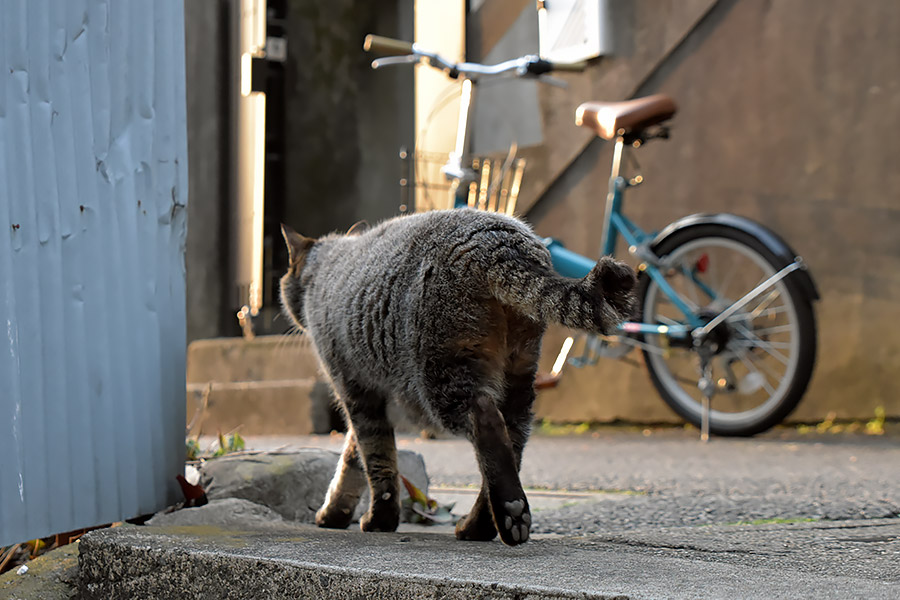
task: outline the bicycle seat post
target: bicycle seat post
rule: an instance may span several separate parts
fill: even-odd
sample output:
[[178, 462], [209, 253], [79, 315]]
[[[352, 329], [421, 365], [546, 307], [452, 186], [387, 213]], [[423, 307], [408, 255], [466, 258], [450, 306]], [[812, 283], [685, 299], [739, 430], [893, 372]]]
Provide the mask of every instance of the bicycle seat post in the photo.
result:
[[613, 211], [617, 209], [616, 205], [626, 187], [624, 179], [620, 175], [622, 160], [625, 149], [624, 130], [618, 130], [615, 144], [611, 172], [609, 180], [609, 189], [608, 193], [603, 226], [602, 227], [601, 244], [602, 254], [609, 255], [613, 254], [614, 248], [610, 247], [611, 243], [609, 236], [611, 230], [610, 221], [612, 217]]

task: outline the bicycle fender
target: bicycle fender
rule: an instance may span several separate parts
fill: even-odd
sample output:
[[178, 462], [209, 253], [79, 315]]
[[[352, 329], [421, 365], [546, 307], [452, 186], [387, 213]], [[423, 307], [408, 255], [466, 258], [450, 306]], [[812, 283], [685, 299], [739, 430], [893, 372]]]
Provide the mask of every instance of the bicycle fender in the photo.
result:
[[[740, 231], [757, 239], [773, 254], [780, 263], [777, 267], [782, 268], [793, 262], [798, 255], [780, 236], [766, 226], [747, 218], [729, 213], [702, 213], [684, 217], [670, 224], [658, 233], [651, 244], [651, 249], [655, 250], [664, 240], [678, 232], [691, 228], [707, 225], [717, 225], [731, 228]], [[811, 302], [820, 298], [817, 288], [806, 266], [787, 276], [794, 279], [802, 291]]]

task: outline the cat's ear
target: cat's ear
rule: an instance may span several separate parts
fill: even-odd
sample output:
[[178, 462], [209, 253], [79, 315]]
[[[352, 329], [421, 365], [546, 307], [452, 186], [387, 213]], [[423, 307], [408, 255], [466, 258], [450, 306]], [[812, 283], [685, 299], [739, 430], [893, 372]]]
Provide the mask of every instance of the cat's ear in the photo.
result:
[[281, 228], [287, 247], [289, 258], [289, 265], [292, 270], [299, 270], [305, 262], [306, 256], [309, 250], [315, 242], [314, 238], [310, 238], [300, 235], [290, 227], [282, 223]]

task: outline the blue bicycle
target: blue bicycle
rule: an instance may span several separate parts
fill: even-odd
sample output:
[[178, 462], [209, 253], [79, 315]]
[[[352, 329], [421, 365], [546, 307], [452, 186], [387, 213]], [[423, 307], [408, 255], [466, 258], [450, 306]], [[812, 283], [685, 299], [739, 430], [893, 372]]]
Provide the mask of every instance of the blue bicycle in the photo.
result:
[[[640, 320], [621, 324], [619, 336], [575, 335], [566, 339], [550, 375], [540, 385], [555, 386], [565, 365], [586, 366], [603, 357], [619, 358], [639, 347], [653, 383], [665, 402], [681, 417], [700, 428], [703, 440], [710, 434], [748, 437], [780, 423], [799, 403], [812, 376], [816, 352], [816, 323], [813, 305], [819, 294], [802, 258], [777, 234], [757, 222], [730, 213], [698, 214], [679, 219], [659, 232], [646, 232], [624, 214], [624, 192], [642, 183], [642, 175], [624, 176], [625, 156], [651, 140], [669, 138], [668, 120], [676, 114], [675, 102], [663, 94], [621, 102], [587, 102], [576, 110], [576, 124], [615, 144], [600, 245], [602, 254], [613, 255], [620, 235], [639, 264]], [[413, 43], [368, 35], [364, 49], [394, 55], [373, 61], [373, 69], [395, 64], [424, 63], [462, 80], [457, 146], [442, 169], [449, 182], [449, 206], [466, 205], [513, 213], [515, 200], [509, 192], [521, 183], [521, 165], [510, 156], [494, 174], [474, 171], [468, 150], [469, 124], [477, 82], [486, 77], [508, 76], [546, 78], [551, 71], [582, 71], [584, 64], [558, 65], [531, 55], [493, 65], [454, 63]], [[596, 261], [569, 251], [558, 241], [546, 239], [557, 272], [577, 279], [586, 276]], [[579, 356], [569, 357], [578, 337], [582, 350]], [[499, 188], [498, 201], [492, 201], [492, 188]]]

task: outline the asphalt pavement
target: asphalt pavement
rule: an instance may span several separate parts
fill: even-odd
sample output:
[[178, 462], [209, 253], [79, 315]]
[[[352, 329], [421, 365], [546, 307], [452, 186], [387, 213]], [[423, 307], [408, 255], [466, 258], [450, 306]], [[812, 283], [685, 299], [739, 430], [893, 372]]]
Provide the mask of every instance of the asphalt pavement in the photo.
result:
[[[594, 535], [649, 528], [712, 525], [729, 525], [775, 521], [803, 522], [892, 518], [900, 516], [900, 435], [800, 434], [787, 428], [750, 439], [714, 438], [708, 443], [699, 442], [696, 431], [677, 428], [648, 429], [611, 427], [578, 435], [532, 435], [524, 454], [521, 477], [526, 490], [531, 489], [535, 534]], [[452, 499], [465, 509], [465, 495], [481, 483], [472, 447], [465, 439], [426, 440], [415, 436], [399, 436], [398, 447], [418, 451], [424, 458], [434, 497]], [[266, 449], [312, 446], [340, 450], [342, 435], [283, 438], [248, 438], [248, 448]], [[562, 491], [581, 494], [559, 498]]]

